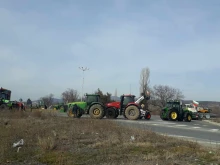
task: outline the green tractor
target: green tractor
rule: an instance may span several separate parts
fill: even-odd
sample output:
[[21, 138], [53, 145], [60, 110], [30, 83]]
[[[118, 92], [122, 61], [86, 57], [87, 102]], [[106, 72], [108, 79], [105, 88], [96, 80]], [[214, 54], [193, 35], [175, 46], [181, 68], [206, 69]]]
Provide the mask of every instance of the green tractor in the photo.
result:
[[86, 94], [85, 101], [81, 102], [76, 102], [68, 103], [68, 108], [67, 112], [68, 116], [76, 118], [80, 118], [83, 114], [89, 114], [91, 118], [96, 119], [102, 119], [105, 115], [105, 107], [100, 101], [100, 95], [96, 94]]
[[179, 121], [184, 121], [182, 120], [189, 122], [191, 122], [192, 118], [192, 112], [186, 109], [183, 109], [182, 105], [182, 101], [178, 100], [170, 100], [172, 101], [167, 101], [165, 108], [162, 109], [160, 114], [160, 118], [163, 120], [167, 120], [174, 121], [178, 120]]
[[10, 100], [11, 95], [11, 91], [3, 88], [1, 86], [0, 91], [0, 110], [5, 110], [11, 108], [12, 108], [12, 102]]

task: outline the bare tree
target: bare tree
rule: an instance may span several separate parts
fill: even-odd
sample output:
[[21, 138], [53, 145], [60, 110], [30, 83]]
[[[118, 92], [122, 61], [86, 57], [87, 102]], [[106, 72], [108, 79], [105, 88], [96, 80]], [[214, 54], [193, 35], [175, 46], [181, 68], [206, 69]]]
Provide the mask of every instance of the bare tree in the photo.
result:
[[95, 93], [95, 94], [99, 94], [100, 96], [100, 102], [102, 102], [104, 104], [108, 103], [112, 101], [111, 98], [112, 94], [107, 92], [106, 94], [102, 94], [104, 93], [98, 88], [96, 92]]
[[146, 68], [143, 68], [140, 75], [140, 94], [142, 94], [146, 92], [148, 89], [149, 91], [150, 77], [150, 70], [147, 66]]
[[[150, 91], [150, 86], [149, 88], [150, 80], [150, 70], [147, 66], [145, 69], [144, 67], [141, 71], [140, 76], [140, 82], [139, 80], [140, 86], [140, 93], [141, 95], [146, 93], [146, 91]], [[143, 104], [145, 105], [143, 109], [148, 109], [149, 105], [149, 101], [148, 100], [144, 100], [139, 104]]]
[[167, 101], [173, 99], [180, 99], [180, 100], [184, 98], [184, 96], [182, 92], [178, 89], [171, 87], [167, 85], [155, 85], [153, 88], [152, 93], [151, 91], [151, 96], [152, 100], [151, 101], [153, 105], [161, 107], [161, 108], [165, 106]]
[[78, 101], [79, 99], [79, 95], [77, 90], [71, 89], [69, 88], [61, 94], [62, 96], [62, 98], [65, 103], [70, 102]]
[[53, 104], [53, 100], [54, 96], [53, 94], [49, 94], [49, 95], [43, 97], [40, 99], [44, 102], [42, 103], [48, 107]]

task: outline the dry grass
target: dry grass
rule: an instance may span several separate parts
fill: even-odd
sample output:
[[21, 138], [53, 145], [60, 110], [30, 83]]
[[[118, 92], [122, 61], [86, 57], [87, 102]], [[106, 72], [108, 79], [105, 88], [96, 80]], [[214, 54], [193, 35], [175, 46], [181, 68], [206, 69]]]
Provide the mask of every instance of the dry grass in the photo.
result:
[[220, 118], [213, 118], [212, 121], [219, 123], [220, 123]]
[[[18, 112], [1, 114], [0, 119], [0, 140], [0, 164], [31, 164], [76, 164], [81, 165], [92, 164], [100, 164], [104, 165], [111, 164], [124, 164], [128, 165], [133, 164], [138, 165], [144, 164], [151, 165], [156, 164], [160, 165], [205, 164], [215, 163], [220, 164], [220, 151], [211, 151], [201, 147], [196, 143], [181, 141], [174, 138], [158, 135], [150, 131], [127, 128], [118, 125], [114, 122], [110, 120], [93, 120], [88, 118], [75, 119], [62, 117], [58, 117], [55, 112], [46, 110], [40, 111], [37, 110], [32, 112]], [[23, 138], [24, 140], [24, 145], [18, 153], [16, 148], [12, 148], [12, 144]], [[135, 141], [131, 141], [131, 136], [135, 137]]]

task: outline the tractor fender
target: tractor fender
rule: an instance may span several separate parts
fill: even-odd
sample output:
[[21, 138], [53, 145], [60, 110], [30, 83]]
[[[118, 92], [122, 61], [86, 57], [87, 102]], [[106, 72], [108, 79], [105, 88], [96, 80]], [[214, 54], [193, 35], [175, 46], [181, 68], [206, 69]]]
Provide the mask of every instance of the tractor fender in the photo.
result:
[[129, 106], [133, 105], [139, 108], [140, 108], [138, 104], [133, 103], [129, 103], [126, 107], [127, 108]]
[[129, 103], [126, 107], [133, 105], [138, 107], [139, 109], [139, 104], [133, 103]]

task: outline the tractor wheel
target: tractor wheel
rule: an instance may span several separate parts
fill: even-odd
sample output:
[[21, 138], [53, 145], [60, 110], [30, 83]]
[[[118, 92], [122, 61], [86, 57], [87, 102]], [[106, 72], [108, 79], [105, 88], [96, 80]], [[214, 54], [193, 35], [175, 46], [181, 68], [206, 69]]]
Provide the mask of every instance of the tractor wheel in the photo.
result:
[[169, 115], [169, 120], [174, 121], [176, 121], [178, 118], [178, 114], [176, 110], [170, 110]]
[[91, 106], [89, 110], [89, 114], [91, 118], [96, 119], [102, 119], [104, 117], [105, 111], [102, 105], [98, 104], [95, 104]]
[[151, 115], [150, 112], [146, 112], [145, 116], [143, 117], [147, 120], [150, 120], [151, 119]]
[[192, 118], [191, 114], [187, 113], [185, 118], [183, 119], [187, 122], [191, 122]]
[[116, 109], [112, 107], [108, 108], [106, 110], [106, 118], [110, 119], [114, 119], [116, 116]]
[[7, 105], [3, 104], [0, 106], [0, 110], [2, 111], [7, 109]]
[[130, 120], [136, 120], [140, 118], [141, 113], [138, 107], [137, 106], [131, 105], [132, 106], [128, 106], [125, 110], [125, 117]]

